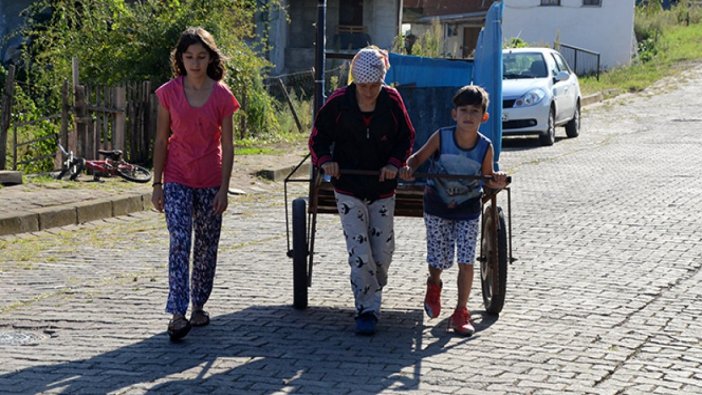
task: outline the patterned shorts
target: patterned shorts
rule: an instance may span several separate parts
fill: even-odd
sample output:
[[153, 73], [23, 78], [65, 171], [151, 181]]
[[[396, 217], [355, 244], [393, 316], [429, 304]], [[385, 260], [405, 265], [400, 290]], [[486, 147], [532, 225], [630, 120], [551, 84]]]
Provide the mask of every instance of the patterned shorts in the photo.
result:
[[454, 252], [457, 251], [457, 259], [459, 264], [465, 264], [470, 265], [474, 264], [477, 239], [479, 231], [479, 218], [471, 220], [450, 220], [424, 213], [424, 218], [426, 226], [427, 238], [427, 263], [434, 268], [444, 270], [450, 268], [453, 264], [454, 256]]

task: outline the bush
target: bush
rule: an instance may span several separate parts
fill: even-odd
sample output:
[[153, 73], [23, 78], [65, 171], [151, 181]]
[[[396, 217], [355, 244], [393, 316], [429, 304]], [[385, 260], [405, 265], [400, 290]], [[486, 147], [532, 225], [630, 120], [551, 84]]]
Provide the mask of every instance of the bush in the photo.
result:
[[[30, 96], [25, 91], [21, 84], [15, 84], [12, 97], [11, 128], [8, 132], [6, 148], [6, 159], [5, 168], [12, 168], [14, 156], [14, 133], [17, 133], [17, 140], [20, 144], [17, 149], [18, 170], [28, 173], [34, 173], [52, 170], [53, 164], [53, 158], [43, 158], [35, 161], [35, 158], [52, 154], [56, 150], [55, 137], [59, 132], [59, 126], [51, 121], [44, 119], [40, 110]], [[0, 66], [0, 90], [4, 91], [7, 72], [4, 68]], [[30, 144], [23, 144], [29, 141], [34, 141]], [[29, 161], [25, 164], [19, 163]]]
[[505, 48], [520, 48], [529, 47], [530, 45], [528, 42], [518, 37], [513, 37], [507, 42], [502, 46]]
[[669, 10], [663, 10], [660, 0], [650, 0], [636, 7], [634, 30], [637, 42], [638, 56], [640, 61], [647, 62], [653, 59], [659, 52], [663, 34], [674, 26], [696, 24], [702, 20], [702, 10], [697, 6], [691, 4], [689, 0], [681, 0]]
[[[257, 0], [186, 0], [176, 1], [146, 0], [128, 3], [123, 0], [105, 0], [93, 2], [78, 2], [71, 0], [43, 0], [35, 3], [24, 12], [27, 22], [20, 34], [30, 39], [30, 45], [24, 49], [22, 59], [22, 78], [31, 88], [31, 97], [36, 98], [36, 105], [45, 108], [47, 112], [57, 112], [60, 108], [60, 85], [64, 79], [70, 78], [72, 57], [78, 58], [80, 65], [80, 79], [95, 84], [115, 85], [127, 81], [152, 81], [155, 88], [171, 78], [169, 55], [181, 32], [188, 26], [202, 26], [213, 34], [222, 52], [228, 56], [226, 82], [238, 98], [246, 97], [250, 105], [243, 114], [252, 134], [274, 134], [280, 128], [274, 115], [274, 100], [265, 92], [261, 76], [270, 64], [256, 53], [254, 49], [267, 45], [265, 38], [255, 37], [254, 14], [257, 10]], [[267, 7], [276, 7], [278, 2], [272, 2]], [[39, 18], [49, 13], [50, 18]]]
[[[431, 27], [420, 36], [418, 37], [411, 34], [413, 43], [411, 47], [411, 55], [438, 58], [445, 56], [444, 51], [443, 27], [442, 26], [437, 18], [432, 21]], [[398, 34], [393, 40], [392, 51], [398, 53], [407, 53], [407, 49], [405, 45], [408, 38]]]

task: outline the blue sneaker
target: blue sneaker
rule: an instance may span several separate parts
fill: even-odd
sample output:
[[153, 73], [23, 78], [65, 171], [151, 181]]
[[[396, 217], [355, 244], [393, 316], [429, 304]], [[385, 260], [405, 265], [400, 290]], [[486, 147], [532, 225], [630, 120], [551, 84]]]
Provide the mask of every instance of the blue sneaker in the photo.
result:
[[370, 336], [376, 333], [376, 325], [378, 320], [374, 313], [367, 312], [362, 314], [356, 318], [356, 334], [361, 335]]

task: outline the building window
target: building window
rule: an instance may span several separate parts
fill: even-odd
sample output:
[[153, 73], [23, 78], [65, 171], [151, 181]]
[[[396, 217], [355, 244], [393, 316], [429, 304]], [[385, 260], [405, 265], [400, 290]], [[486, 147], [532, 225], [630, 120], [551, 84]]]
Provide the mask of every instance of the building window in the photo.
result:
[[363, 0], [348, 0], [346, 1], [341, 1], [339, 5], [339, 25], [356, 26], [363, 26]]
[[363, 24], [363, 0], [344, 0], [339, 2], [339, 23], [337, 29], [337, 34], [335, 38], [335, 44], [342, 50], [363, 48], [372, 42]]
[[541, 0], [541, 6], [559, 6], [561, 5], [561, 1], [559, 0]]
[[583, 6], [596, 6], [601, 7], [602, 3], [602, 0], [583, 0]]

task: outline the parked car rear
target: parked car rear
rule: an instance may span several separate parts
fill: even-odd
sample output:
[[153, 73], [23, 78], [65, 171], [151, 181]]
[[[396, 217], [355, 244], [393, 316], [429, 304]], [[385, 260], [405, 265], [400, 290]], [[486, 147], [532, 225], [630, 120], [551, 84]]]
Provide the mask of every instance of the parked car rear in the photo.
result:
[[568, 137], [578, 137], [580, 130], [581, 94], [578, 79], [576, 75], [559, 52], [549, 48], [516, 48], [503, 50], [503, 136], [537, 134], [541, 143], [546, 146], [554, 144], [556, 126], [564, 126]]

